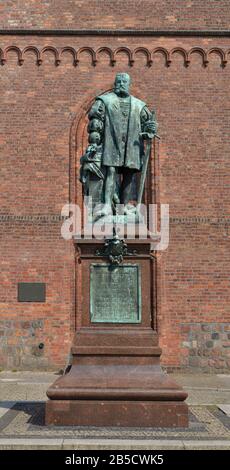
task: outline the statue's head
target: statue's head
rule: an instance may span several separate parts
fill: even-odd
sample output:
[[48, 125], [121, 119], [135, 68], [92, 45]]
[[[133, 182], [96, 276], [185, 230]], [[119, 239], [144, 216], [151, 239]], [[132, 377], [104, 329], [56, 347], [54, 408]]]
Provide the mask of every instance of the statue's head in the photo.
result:
[[131, 81], [129, 74], [125, 73], [117, 73], [115, 78], [114, 87], [114, 92], [119, 96], [128, 96], [129, 94], [129, 88]]

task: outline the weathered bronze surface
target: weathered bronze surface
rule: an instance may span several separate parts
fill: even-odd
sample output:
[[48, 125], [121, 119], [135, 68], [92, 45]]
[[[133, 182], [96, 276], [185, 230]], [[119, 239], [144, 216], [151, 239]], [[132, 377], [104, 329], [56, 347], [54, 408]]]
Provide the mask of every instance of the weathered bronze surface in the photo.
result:
[[116, 323], [141, 323], [141, 279], [140, 266], [135, 264], [124, 264], [117, 266], [101, 264], [91, 264], [90, 271], [90, 314], [91, 322]]
[[125, 256], [132, 256], [137, 254], [137, 250], [130, 250], [129, 251], [128, 246], [121, 238], [120, 240], [118, 236], [115, 236], [111, 239], [106, 240], [104, 245], [103, 248], [100, 248], [95, 251], [96, 256], [103, 256], [108, 257], [109, 260], [112, 265], [117, 265], [121, 263], [122, 263], [124, 255]]
[[149, 149], [145, 152], [145, 141], [150, 142], [156, 133], [157, 127], [155, 112], [151, 113], [144, 102], [129, 94], [130, 76], [126, 73], [118, 73], [115, 79], [113, 91], [96, 97], [95, 101], [89, 113], [88, 135], [89, 145], [81, 160], [81, 168], [80, 179], [84, 186], [84, 194], [92, 197], [93, 208], [96, 204], [102, 203], [94, 215], [95, 219], [116, 213], [116, 204], [124, 204], [124, 216], [136, 211], [135, 206], [130, 204], [137, 171], [142, 171], [143, 175], [136, 202], [141, 202], [144, 181], [146, 174], [146, 165], [142, 162], [148, 162]]

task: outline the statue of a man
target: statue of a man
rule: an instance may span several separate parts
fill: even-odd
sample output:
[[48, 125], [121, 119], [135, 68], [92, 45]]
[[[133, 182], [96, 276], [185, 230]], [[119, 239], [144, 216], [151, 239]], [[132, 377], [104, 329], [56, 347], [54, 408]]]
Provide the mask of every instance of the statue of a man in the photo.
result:
[[[103, 201], [104, 205], [100, 213], [100, 217], [112, 213], [113, 202], [119, 202], [124, 205], [124, 214], [130, 213], [128, 212], [135, 208], [129, 204], [133, 180], [135, 173], [141, 170], [144, 153], [144, 138], [152, 139], [156, 132], [156, 121], [144, 102], [129, 94], [130, 81], [130, 76], [126, 73], [118, 73], [116, 76], [113, 91], [97, 97], [89, 113], [89, 123], [88, 128], [90, 145], [96, 144], [100, 150], [101, 160], [99, 166], [104, 169], [104, 194]], [[120, 185], [117, 184], [120, 179]]]

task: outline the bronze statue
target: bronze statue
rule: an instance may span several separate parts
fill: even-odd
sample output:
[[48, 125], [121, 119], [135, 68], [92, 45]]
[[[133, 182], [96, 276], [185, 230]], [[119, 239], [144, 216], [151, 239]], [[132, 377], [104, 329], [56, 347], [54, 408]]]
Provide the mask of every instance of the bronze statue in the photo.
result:
[[115, 213], [117, 203], [124, 204], [124, 215], [136, 210], [133, 204], [129, 204], [133, 181], [137, 172], [141, 171], [145, 157], [144, 140], [150, 141], [156, 133], [157, 126], [154, 114], [149, 111], [145, 103], [129, 93], [130, 77], [127, 73], [117, 73], [113, 91], [96, 97], [95, 101], [88, 115], [89, 119], [88, 129], [89, 137], [89, 145], [85, 154], [81, 159], [82, 164], [80, 178], [84, 186], [84, 193], [92, 196], [93, 204], [103, 203], [96, 215], [100, 217]]

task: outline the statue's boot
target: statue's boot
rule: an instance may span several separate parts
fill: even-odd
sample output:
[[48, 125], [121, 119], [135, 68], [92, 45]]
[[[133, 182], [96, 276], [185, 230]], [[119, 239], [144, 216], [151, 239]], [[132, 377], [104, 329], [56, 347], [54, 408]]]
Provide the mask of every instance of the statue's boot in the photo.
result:
[[130, 204], [126, 204], [124, 207], [124, 215], [135, 214], [136, 212], [136, 207], [134, 205]]
[[113, 215], [112, 208], [110, 204], [103, 204], [105, 205], [100, 205], [102, 206], [98, 209], [94, 211], [93, 216], [93, 220], [96, 221], [101, 218], [107, 216], [111, 216]]

